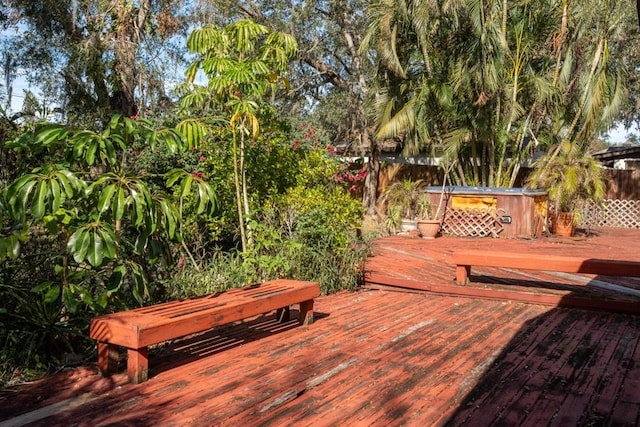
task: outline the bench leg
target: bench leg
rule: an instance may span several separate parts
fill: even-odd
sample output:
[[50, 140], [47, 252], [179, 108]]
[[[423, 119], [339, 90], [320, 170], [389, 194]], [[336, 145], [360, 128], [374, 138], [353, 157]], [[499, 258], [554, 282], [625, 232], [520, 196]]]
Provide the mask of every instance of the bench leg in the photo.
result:
[[277, 309], [276, 314], [276, 318], [279, 323], [281, 323], [286, 322], [290, 320], [290, 307], [288, 306], [283, 308]]
[[103, 376], [109, 376], [116, 372], [119, 358], [117, 346], [108, 343], [102, 342], [98, 342], [97, 346], [98, 352], [98, 368], [100, 372]]
[[308, 325], [314, 322], [313, 314], [313, 308], [314, 300], [309, 300], [300, 303], [299, 323], [303, 325]]
[[471, 271], [471, 266], [459, 265], [456, 268], [456, 282], [459, 284], [464, 285], [468, 284]]
[[146, 381], [148, 378], [148, 353], [147, 346], [139, 349], [128, 349], [127, 373], [130, 382], [136, 384]]

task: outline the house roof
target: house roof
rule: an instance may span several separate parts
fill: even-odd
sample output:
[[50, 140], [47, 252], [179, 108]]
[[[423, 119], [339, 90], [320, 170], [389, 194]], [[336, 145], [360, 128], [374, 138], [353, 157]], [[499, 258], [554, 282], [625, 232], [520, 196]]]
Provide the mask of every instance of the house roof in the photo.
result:
[[616, 160], [631, 159], [640, 159], [640, 146], [624, 147], [626, 146], [611, 146], [604, 150], [592, 154], [592, 156], [606, 166], [613, 166], [613, 164]]

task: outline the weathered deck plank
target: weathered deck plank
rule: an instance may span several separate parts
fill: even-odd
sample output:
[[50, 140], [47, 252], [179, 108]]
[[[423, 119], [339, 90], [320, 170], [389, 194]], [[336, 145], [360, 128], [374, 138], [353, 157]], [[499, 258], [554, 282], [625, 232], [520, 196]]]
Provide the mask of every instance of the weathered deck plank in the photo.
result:
[[[29, 424], [46, 426], [143, 425], [313, 426], [334, 425], [454, 425], [598, 425], [617, 424], [636, 425], [640, 422], [640, 317], [626, 314], [569, 309], [509, 301], [472, 298], [431, 293], [365, 290], [317, 298], [315, 324], [299, 328], [296, 321], [278, 324], [271, 314], [173, 342], [157, 350], [151, 364], [152, 379], [140, 385], [126, 384], [126, 373], [103, 379], [94, 368], [71, 370], [0, 394], [0, 420], [19, 421], [18, 415], [58, 403], [46, 416]], [[431, 241], [395, 238], [381, 241], [376, 249], [387, 248], [369, 261], [368, 269], [434, 287], [451, 285], [456, 273], [447, 259], [456, 247], [480, 248], [498, 244], [517, 251], [528, 247], [570, 254], [588, 250], [636, 259], [640, 256], [640, 232], [624, 242], [619, 236], [609, 239], [526, 242], [479, 239], [438, 239]], [[508, 287], [550, 295], [579, 295], [633, 301], [632, 297], [601, 290], [584, 289], [584, 285], [543, 273], [524, 276], [514, 271], [477, 271], [482, 287]], [[637, 281], [624, 279], [617, 284], [639, 288]], [[492, 283], [496, 276], [506, 279], [500, 283]]]

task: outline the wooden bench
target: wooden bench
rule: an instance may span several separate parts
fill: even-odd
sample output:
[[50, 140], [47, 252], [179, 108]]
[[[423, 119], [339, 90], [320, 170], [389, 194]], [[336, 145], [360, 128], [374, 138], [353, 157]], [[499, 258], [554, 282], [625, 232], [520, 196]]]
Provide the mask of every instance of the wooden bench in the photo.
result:
[[502, 267], [518, 269], [554, 271], [574, 273], [597, 274], [612, 276], [623, 276], [636, 277], [640, 276], [640, 262], [605, 259], [598, 259], [570, 256], [563, 256], [544, 254], [501, 252], [485, 250], [465, 250], [453, 252], [452, 261], [456, 266], [456, 280], [458, 284], [467, 284], [471, 273], [471, 266]]
[[117, 346], [126, 347], [128, 355], [127, 370], [130, 383], [139, 383], [148, 380], [148, 346], [161, 343], [165, 341], [208, 330], [215, 326], [226, 324], [275, 310], [279, 321], [289, 320], [289, 305], [300, 304], [299, 323], [306, 325], [313, 323], [313, 300], [320, 295], [319, 283], [280, 279], [195, 299], [165, 303], [106, 315], [92, 319], [90, 327], [90, 337], [98, 341], [98, 368], [104, 376], [114, 372], [118, 358]]

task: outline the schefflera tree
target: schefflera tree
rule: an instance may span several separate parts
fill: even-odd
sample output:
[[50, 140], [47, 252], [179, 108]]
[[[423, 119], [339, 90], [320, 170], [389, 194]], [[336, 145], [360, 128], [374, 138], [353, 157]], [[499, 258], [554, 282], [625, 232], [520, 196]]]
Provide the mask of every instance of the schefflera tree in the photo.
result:
[[[247, 143], [257, 144], [262, 117], [274, 117], [273, 101], [279, 89], [289, 85], [284, 77], [289, 64], [297, 53], [297, 43], [293, 36], [282, 32], [273, 31], [250, 20], [240, 20], [223, 28], [212, 25], [192, 31], [187, 42], [188, 50], [198, 56], [185, 71], [187, 85], [181, 103], [182, 110], [191, 117], [178, 124], [178, 129], [192, 138], [195, 145], [206, 136], [212, 126], [227, 126], [232, 136], [233, 173], [240, 237], [243, 253], [252, 245], [251, 231], [248, 227], [252, 219], [252, 214], [247, 177]], [[200, 84], [197, 78], [201, 70], [205, 74], [207, 84]], [[265, 113], [270, 109], [270, 114]]]
[[181, 169], [172, 169], [157, 175], [135, 172], [136, 147], [146, 145], [177, 153], [192, 148], [180, 133], [170, 128], [156, 128], [151, 121], [115, 116], [101, 132], [52, 124], [41, 126], [36, 132], [28, 132], [9, 144], [9, 148], [30, 159], [35, 168], [9, 184], [3, 195], [6, 228], [0, 231], [0, 260], [20, 257], [35, 247], [48, 247], [52, 272], [49, 279], [37, 284], [30, 291], [42, 295], [42, 303], [59, 309], [61, 316], [84, 311], [102, 311], [111, 303], [122, 309], [132, 303], [142, 304], [151, 298], [153, 277], [173, 246], [180, 243], [181, 201], [186, 197], [196, 198], [198, 213], [213, 212], [216, 198], [214, 190], [200, 175]]

